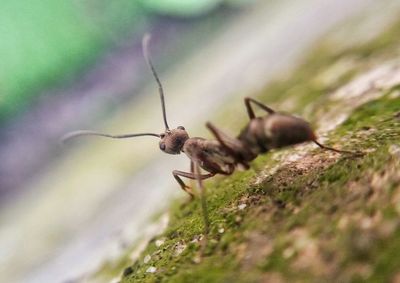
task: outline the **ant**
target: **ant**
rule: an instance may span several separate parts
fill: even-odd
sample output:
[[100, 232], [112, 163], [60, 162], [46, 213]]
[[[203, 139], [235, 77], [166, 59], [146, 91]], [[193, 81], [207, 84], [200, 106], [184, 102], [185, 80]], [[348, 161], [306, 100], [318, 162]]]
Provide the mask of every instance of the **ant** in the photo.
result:
[[[250, 97], [244, 99], [245, 106], [250, 120], [247, 125], [236, 138], [229, 136], [209, 122], [205, 124], [214, 136], [215, 140], [210, 140], [199, 137], [190, 137], [182, 125], [170, 130], [167, 119], [163, 87], [149, 55], [148, 46], [150, 35], [146, 34], [143, 38], [142, 43], [143, 55], [155, 79], [158, 86], [165, 129], [163, 133], [144, 133], [117, 135], [106, 134], [93, 131], [83, 130], [71, 132], [63, 136], [61, 140], [65, 141], [78, 136], [99, 136], [116, 139], [122, 139], [143, 136], [153, 136], [160, 139], [159, 144], [160, 150], [168, 154], [176, 154], [185, 153], [190, 160], [190, 172], [174, 170], [172, 174], [182, 189], [189, 194], [191, 201], [195, 196], [192, 188], [186, 185], [182, 178], [196, 180], [200, 189], [202, 212], [204, 220], [204, 233], [206, 238], [209, 231], [209, 223], [203, 181], [218, 174], [231, 175], [238, 166], [249, 169], [249, 163], [259, 155], [266, 153], [270, 150], [307, 142], [313, 142], [321, 148], [339, 153], [358, 154], [353, 152], [341, 150], [326, 146], [318, 142], [316, 136], [309, 123], [300, 118], [278, 112]], [[267, 113], [264, 117], [256, 117], [253, 107], [253, 103]], [[202, 169], [208, 173], [202, 173]]]

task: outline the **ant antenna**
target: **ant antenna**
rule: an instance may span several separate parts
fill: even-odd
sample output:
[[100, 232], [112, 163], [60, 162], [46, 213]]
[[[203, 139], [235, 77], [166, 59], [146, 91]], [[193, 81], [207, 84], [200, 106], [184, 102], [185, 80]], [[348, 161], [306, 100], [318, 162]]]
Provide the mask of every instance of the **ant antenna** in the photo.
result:
[[[113, 135], [87, 130], [78, 130], [80, 131], [75, 131], [68, 133], [61, 138], [60, 141], [62, 144], [71, 139], [80, 136], [99, 136], [116, 139], [122, 139], [135, 137], [142, 136], [154, 136], [160, 138], [162, 137], [159, 134], [151, 133], [125, 134], [121, 135]], [[160, 96], [163, 115], [164, 124], [167, 132], [168, 129], [169, 131], [169, 127], [167, 122], [165, 106], [164, 94], [162, 86], [158, 76], [152, 63], [149, 55], [148, 48], [148, 44], [151, 38], [150, 34], [145, 34], [142, 41], [143, 54], [147, 63], [150, 68], [155, 79], [159, 87], [159, 92]]]
[[88, 130], [78, 130], [80, 131], [75, 131], [68, 133], [61, 138], [60, 140], [62, 144], [66, 142], [66, 141], [79, 136], [99, 136], [116, 139], [120, 139], [136, 137], [141, 136], [154, 136], [160, 138], [160, 135], [153, 133], [142, 133], [134, 134], [114, 135], [106, 134]]
[[162, 85], [155, 69], [150, 58], [148, 50], [148, 44], [151, 38], [151, 34], [145, 34], [143, 38], [142, 43], [143, 54], [146, 61], [151, 70], [154, 77], [157, 83], [159, 88], [159, 92], [160, 96], [164, 122], [166, 130], [169, 130], [169, 127], [167, 121], [165, 105], [164, 93]]

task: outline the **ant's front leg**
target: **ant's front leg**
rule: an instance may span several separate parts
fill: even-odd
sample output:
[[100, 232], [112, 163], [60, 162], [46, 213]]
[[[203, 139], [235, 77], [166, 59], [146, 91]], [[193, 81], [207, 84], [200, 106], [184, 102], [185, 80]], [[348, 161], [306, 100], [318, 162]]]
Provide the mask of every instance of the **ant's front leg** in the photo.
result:
[[252, 119], [256, 118], [255, 113], [251, 105], [251, 103], [253, 103], [270, 114], [276, 113], [275, 112], [275, 111], [269, 107], [254, 99], [249, 97], [246, 97], [244, 100], [245, 104], [248, 114], [249, 118]]
[[[198, 178], [196, 174], [193, 172], [190, 173], [177, 170], [174, 170], [172, 173], [174, 177], [179, 184], [182, 189], [183, 190], [190, 195], [190, 199], [193, 200], [195, 195], [194, 194], [191, 187], [187, 186], [180, 177], [184, 177], [192, 180], [196, 180]], [[200, 174], [199, 177], [202, 180], [204, 180], [214, 176], [216, 174], [210, 173], [208, 174]], [[191, 166], [191, 170], [193, 170], [193, 166]]]

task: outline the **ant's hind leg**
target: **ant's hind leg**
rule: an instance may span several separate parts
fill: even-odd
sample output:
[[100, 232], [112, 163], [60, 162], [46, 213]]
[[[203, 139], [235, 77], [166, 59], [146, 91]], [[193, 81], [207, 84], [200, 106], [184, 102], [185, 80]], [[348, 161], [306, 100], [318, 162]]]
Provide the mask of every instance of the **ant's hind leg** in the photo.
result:
[[356, 156], [362, 156], [365, 155], [361, 152], [356, 152], [341, 150], [334, 148], [326, 146], [322, 144], [315, 140], [313, 142], [317, 145], [322, 149], [332, 151], [339, 153], [350, 154]]
[[253, 103], [270, 114], [272, 114], [276, 112], [271, 108], [254, 99], [249, 97], [245, 97], [244, 101], [248, 114], [249, 118], [252, 119], [256, 118], [255, 113], [252, 107], [251, 103]]

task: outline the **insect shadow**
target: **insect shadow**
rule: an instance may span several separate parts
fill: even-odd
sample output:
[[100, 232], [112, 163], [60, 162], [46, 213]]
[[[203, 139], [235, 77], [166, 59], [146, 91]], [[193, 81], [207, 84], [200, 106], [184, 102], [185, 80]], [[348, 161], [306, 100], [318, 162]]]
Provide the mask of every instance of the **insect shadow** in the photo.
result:
[[[116, 139], [121, 139], [145, 136], [151, 136], [159, 138], [159, 149], [168, 154], [176, 154], [185, 153], [190, 160], [190, 172], [175, 170], [171, 173], [182, 189], [193, 199], [196, 194], [194, 190], [184, 182], [182, 178], [196, 180], [199, 188], [204, 226], [204, 237], [209, 233], [210, 225], [207, 210], [207, 206], [203, 181], [218, 174], [231, 175], [239, 165], [246, 169], [250, 167], [249, 163], [255, 159], [258, 155], [266, 153], [270, 150], [307, 142], [313, 142], [322, 149], [346, 154], [361, 155], [361, 153], [341, 150], [323, 145], [317, 141], [316, 135], [309, 123], [302, 119], [288, 114], [280, 113], [252, 98], [248, 97], [244, 98], [244, 103], [248, 114], [249, 122], [237, 137], [231, 137], [209, 122], [205, 125], [216, 138], [212, 140], [199, 137], [189, 137], [185, 128], [181, 126], [171, 129], [167, 121], [164, 91], [161, 83], [148, 52], [148, 47], [150, 35], [146, 34], [143, 38], [142, 43], [143, 55], [156, 81], [158, 87], [165, 130], [159, 134], [150, 132], [118, 135], [107, 134], [89, 130], [82, 130], [70, 132], [61, 138], [62, 142], [81, 136], [98, 136]], [[255, 116], [254, 105], [267, 113], [260, 117]]]

